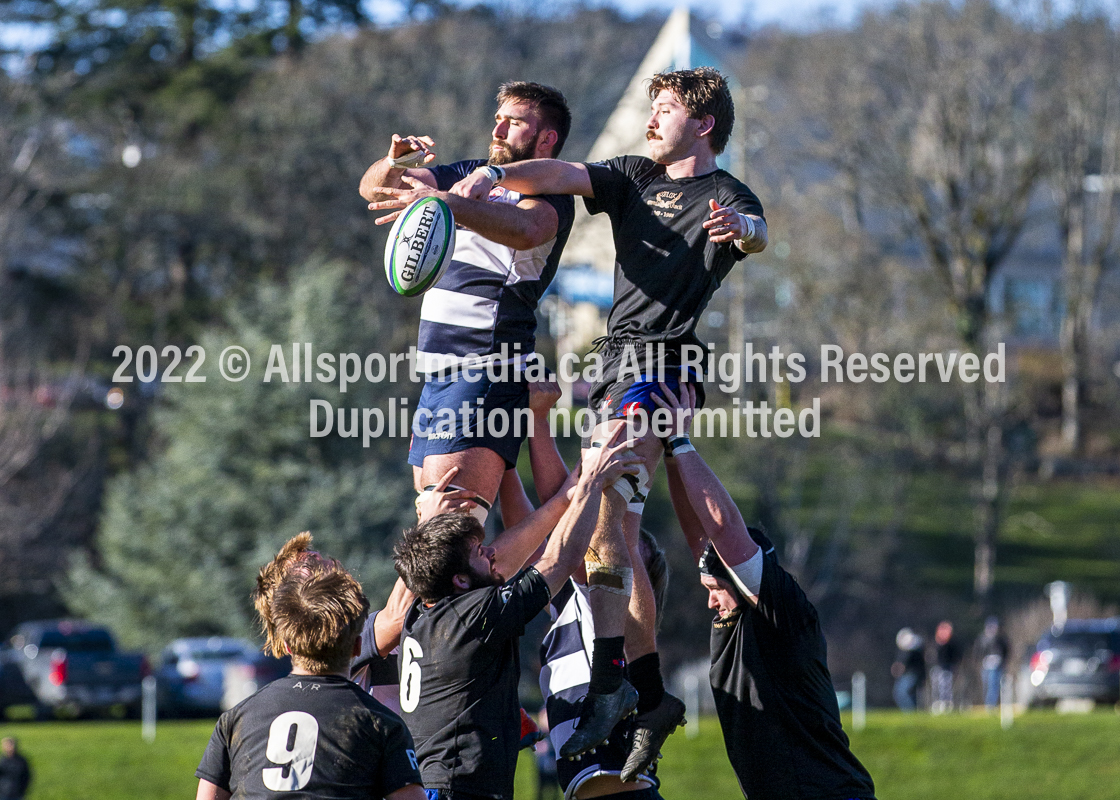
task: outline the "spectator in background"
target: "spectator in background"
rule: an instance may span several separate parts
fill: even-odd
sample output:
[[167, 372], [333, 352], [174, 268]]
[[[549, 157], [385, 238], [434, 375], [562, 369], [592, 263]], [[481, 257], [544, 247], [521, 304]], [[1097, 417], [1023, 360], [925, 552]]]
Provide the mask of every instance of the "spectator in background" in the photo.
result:
[[998, 617], [990, 616], [986, 620], [984, 629], [976, 644], [976, 653], [981, 665], [981, 674], [984, 691], [984, 705], [990, 709], [994, 708], [1000, 703], [1000, 691], [1002, 676], [1008, 659], [1010, 647], [1007, 639], [1001, 631]]
[[935, 665], [931, 673], [932, 688], [934, 695], [931, 711], [935, 714], [945, 713], [953, 708], [953, 684], [955, 672], [962, 659], [963, 653], [958, 641], [954, 635], [953, 625], [950, 621], [944, 620], [938, 624], [935, 633]]
[[0, 800], [20, 800], [24, 798], [31, 781], [31, 770], [28, 762], [18, 750], [17, 741], [12, 737], [5, 737], [0, 744], [3, 754], [0, 758]]
[[897, 633], [896, 642], [899, 651], [895, 661], [892, 665], [891, 672], [895, 680], [894, 689], [894, 699], [899, 708], [905, 712], [914, 712], [918, 707], [918, 692], [925, 683], [927, 674], [924, 652], [924, 640], [908, 627], [904, 627]]

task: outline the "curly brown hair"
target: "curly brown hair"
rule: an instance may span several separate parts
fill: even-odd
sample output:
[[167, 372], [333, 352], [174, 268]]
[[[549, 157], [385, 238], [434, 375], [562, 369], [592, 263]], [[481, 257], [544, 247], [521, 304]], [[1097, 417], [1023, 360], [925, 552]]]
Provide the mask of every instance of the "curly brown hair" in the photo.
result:
[[710, 144], [716, 156], [724, 151], [729, 141], [734, 124], [734, 105], [729, 86], [724, 76], [716, 69], [709, 67], [698, 68], [660, 73], [652, 77], [648, 91], [649, 100], [653, 101], [662, 90], [668, 90], [688, 111], [691, 118], [699, 120], [711, 114], [715, 121], [710, 136]]

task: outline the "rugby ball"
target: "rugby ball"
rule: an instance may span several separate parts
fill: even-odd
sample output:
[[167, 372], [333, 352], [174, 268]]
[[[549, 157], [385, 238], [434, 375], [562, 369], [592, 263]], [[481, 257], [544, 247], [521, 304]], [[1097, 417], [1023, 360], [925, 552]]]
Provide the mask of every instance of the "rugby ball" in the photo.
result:
[[452, 257], [455, 243], [455, 224], [451, 210], [443, 200], [435, 197], [423, 197], [405, 208], [395, 222], [390, 232], [384, 259], [387, 278], [394, 291], [403, 296], [413, 296], [423, 293], [438, 281]]

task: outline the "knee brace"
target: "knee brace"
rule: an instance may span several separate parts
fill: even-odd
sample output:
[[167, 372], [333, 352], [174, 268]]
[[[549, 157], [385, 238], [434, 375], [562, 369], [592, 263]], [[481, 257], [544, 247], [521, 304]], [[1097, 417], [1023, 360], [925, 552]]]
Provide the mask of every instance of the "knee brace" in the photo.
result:
[[[484, 525], [492, 505], [481, 497], [477, 495], [467, 498], [477, 504], [474, 508], [470, 509], [467, 513], [476, 518], [480, 523]], [[420, 505], [436, 490], [435, 484], [424, 487], [422, 491], [418, 493], [415, 503], [418, 511]], [[457, 491], [468, 491], [461, 487], [454, 485], [449, 485], [444, 492]]]
[[588, 590], [600, 590], [627, 597], [631, 597], [633, 584], [633, 569], [626, 567], [618, 567], [607, 565], [597, 561], [585, 561]]

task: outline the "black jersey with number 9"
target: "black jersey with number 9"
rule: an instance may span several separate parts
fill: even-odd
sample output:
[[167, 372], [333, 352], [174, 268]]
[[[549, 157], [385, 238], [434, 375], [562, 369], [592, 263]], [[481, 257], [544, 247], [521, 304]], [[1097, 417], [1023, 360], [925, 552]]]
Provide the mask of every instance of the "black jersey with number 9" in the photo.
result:
[[412, 738], [401, 719], [355, 684], [339, 676], [290, 675], [272, 683], [221, 716], [195, 775], [246, 800], [281, 797], [344, 800], [380, 798], [410, 784], [421, 783]]

